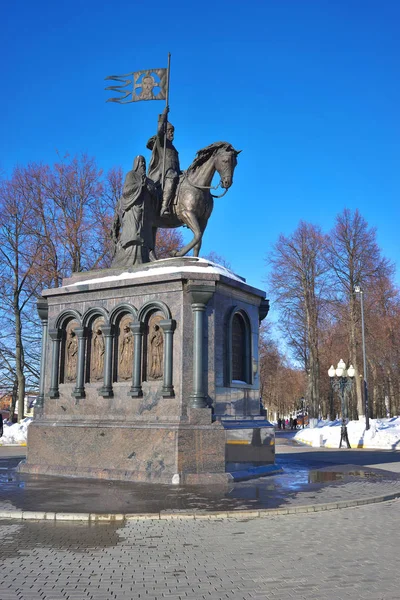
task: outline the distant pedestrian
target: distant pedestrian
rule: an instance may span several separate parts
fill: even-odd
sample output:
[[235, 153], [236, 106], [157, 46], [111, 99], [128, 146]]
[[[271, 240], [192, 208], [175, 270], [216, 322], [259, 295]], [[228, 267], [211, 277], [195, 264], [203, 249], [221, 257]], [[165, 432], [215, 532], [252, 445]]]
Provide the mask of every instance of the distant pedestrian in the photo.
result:
[[1, 412], [0, 414], [0, 437], [4, 436], [3, 435], [3, 418]]
[[284, 430], [285, 428], [285, 419], [282, 419], [282, 426]]
[[297, 430], [297, 420], [296, 416], [293, 420], [293, 429], [296, 430]]
[[290, 429], [293, 430], [293, 419], [291, 416], [289, 421]]
[[278, 424], [278, 429], [281, 429], [282, 427], [282, 419], [280, 418], [279, 417], [277, 422]]

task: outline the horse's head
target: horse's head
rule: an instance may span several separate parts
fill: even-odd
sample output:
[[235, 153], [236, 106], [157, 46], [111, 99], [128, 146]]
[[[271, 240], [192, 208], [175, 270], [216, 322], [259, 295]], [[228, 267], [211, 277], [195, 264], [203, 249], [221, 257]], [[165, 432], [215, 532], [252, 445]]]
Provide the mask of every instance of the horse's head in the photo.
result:
[[237, 156], [242, 151], [236, 151], [229, 143], [222, 143], [215, 155], [215, 167], [221, 178], [221, 184], [222, 188], [226, 189], [230, 188], [233, 182], [233, 176], [234, 170], [237, 164]]

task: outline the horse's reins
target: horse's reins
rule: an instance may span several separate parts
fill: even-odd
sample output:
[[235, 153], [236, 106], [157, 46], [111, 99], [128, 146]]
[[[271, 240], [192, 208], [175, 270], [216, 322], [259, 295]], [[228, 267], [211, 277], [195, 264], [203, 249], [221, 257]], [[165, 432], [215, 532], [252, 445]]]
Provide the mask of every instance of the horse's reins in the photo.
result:
[[[221, 184], [221, 180], [217, 186], [202, 186], [195, 184], [191, 182], [188, 175], [188, 171], [184, 171], [185, 177], [189, 184], [193, 187], [201, 190], [205, 189], [210, 190], [215, 190], [219, 188]], [[227, 192], [229, 188], [226, 188], [222, 195], [215, 195], [210, 192], [210, 195], [214, 198], [222, 198]]]

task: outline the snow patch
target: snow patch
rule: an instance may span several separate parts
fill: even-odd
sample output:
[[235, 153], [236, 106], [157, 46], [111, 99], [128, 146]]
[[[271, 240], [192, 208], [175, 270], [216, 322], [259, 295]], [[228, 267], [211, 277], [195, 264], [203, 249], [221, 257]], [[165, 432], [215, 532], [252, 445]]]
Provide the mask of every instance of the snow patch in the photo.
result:
[[[244, 279], [236, 275], [228, 269], [222, 266], [200, 258], [197, 262], [204, 266], [191, 265], [193, 266], [172, 266], [154, 267], [144, 270], [133, 272], [125, 272], [118, 275], [113, 275], [80, 281], [67, 285], [68, 288], [75, 286], [86, 285], [93, 283], [109, 282], [130, 279], [150, 277], [156, 275], [164, 275], [168, 274], [192, 272], [201, 273], [211, 273], [223, 275], [237, 281], [244, 282]], [[174, 259], [163, 259], [166, 260], [176, 260]]]
[[[388, 419], [370, 419], [370, 429], [367, 431], [365, 427], [365, 419], [363, 418], [358, 421], [350, 421], [347, 425], [347, 430], [350, 444], [353, 449], [359, 447], [377, 449], [396, 449], [400, 450], [400, 416]], [[341, 426], [341, 420], [329, 421], [320, 420], [314, 429], [307, 428], [299, 430], [294, 437], [296, 441], [317, 447], [324, 446], [332, 448], [339, 447]]]
[[6, 420], [3, 424], [3, 435], [0, 439], [0, 445], [26, 444], [27, 440], [27, 432], [29, 424], [32, 422], [32, 418], [24, 418], [21, 423], [9, 424]]

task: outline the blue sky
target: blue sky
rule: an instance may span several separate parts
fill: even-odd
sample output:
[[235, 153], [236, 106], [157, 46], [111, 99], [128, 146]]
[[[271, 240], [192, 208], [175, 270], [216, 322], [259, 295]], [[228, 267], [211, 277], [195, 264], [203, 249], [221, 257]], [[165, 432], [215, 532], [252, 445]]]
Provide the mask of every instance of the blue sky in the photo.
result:
[[217, 201], [204, 238], [202, 254], [214, 251], [229, 260], [233, 269], [252, 285], [265, 289], [266, 256], [280, 233], [290, 234], [301, 219], [321, 225], [326, 231], [332, 227], [336, 214], [346, 208], [358, 208], [371, 226], [377, 227], [379, 244], [387, 257], [400, 264], [399, 226], [400, 86], [399, 70], [400, 42], [399, 38], [400, 4], [397, 0], [248, 0], [217, 0], [203, 3], [185, 2], [74, 1], [16, 0], [2, 4], [0, 50], [2, 58], [2, 93], [0, 97], [0, 168], [7, 176], [16, 164], [57, 161], [57, 154], [87, 152], [105, 169], [119, 164], [127, 172], [135, 155], [142, 153], [148, 158], [145, 141], [154, 133], [164, 102], [146, 102], [124, 105], [106, 103], [105, 76], [167, 65], [167, 52], [171, 51], [170, 121], [176, 126], [175, 141], [183, 169], [190, 164], [197, 150], [217, 140], [226, 140], [241, 150], [233, 186], [224, 198]]

